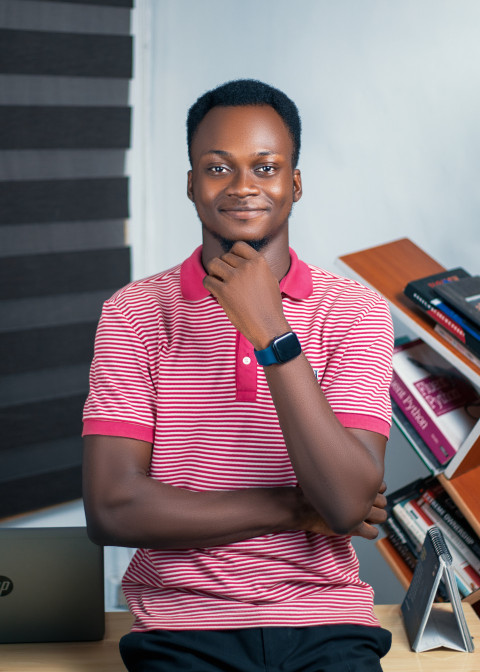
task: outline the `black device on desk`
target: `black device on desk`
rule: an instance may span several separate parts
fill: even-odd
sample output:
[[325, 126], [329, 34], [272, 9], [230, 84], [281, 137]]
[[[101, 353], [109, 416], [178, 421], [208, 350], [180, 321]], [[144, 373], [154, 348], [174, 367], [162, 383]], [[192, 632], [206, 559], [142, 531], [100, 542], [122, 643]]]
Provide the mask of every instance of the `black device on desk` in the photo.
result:
[[88, 538], [85, 527], [52, 527], [48, 528], [0, 528], [0, 643], [54, 642], [99, 640], [103, 638], [105, 629], [103, 548], [92, 543]]

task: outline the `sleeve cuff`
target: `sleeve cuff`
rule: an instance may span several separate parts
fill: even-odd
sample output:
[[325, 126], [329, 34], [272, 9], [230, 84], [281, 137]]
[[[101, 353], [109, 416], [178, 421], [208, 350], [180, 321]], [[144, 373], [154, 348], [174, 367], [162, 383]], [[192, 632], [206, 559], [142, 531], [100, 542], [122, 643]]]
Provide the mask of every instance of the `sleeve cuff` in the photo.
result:
[[91, 419], [86, 419], [83, 424], [83, 429], [82, 436], [91, 435], [97, 435], [114, 436], [135, 439], [153, 443], [154, 435], [154, 428], [140, 424], [118, 421], [110, 421]]
[[388, 440], [390, 431], [390, 423], [382, 419], [373, 416], [347, 413], [335, 413], [336, 417], [345, 428], [360, 429], [375, 432], [384, 435]]

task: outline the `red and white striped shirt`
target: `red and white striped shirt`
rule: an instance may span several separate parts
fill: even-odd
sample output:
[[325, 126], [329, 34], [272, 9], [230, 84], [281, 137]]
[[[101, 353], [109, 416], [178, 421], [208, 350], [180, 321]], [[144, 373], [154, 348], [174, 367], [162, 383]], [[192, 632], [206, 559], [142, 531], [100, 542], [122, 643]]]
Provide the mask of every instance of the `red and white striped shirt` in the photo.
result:
[[[182, 265], [126, 286], [105, 303], [97, 334], [91, 374], [91, 386], [84, 413], [84, 434], [123, 436], [153, 443], [150, 476], [163, 482], [196, 491], [241, 489], [251, 487], [295, 486], [296, 481], [262, 367], [257, 366], [251, 344], [232, 326], [219, 303], [204, 289], [200, 247]], [[133, 630], [168, 629], [214, 629], [265, 626], [299, 626], [348, 623], [379, 626], [373, 614], [373, 590], [358, 578], [358, 561], [348, 537], [330, 537], [299, 531], [287, 531], [216, 547], [179, 550], [138, 549], [122, 581], [129, 606], [136, 618]], [[281, 283], [284, 314], [296, 335], [336, 416], [344, 426], [370, 430], [388, 436], [391, 413], [389, 393], [393, 332], [388, 305], [379, 295], [356, 282], [302, 263], [291, 249], [291, 268]]]

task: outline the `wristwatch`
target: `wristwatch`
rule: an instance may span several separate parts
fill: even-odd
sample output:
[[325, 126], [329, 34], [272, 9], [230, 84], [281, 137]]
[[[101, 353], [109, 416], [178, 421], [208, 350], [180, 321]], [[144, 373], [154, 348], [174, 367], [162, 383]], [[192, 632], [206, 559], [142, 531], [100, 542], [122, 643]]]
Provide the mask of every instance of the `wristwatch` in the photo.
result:
[[259, 351], [253, 350], [258, 363], [263, 366], [268, 366], [274, 364], [285, 363], [298, 356], [301, 352], [301, 346], [297, 336], [292, 332], [288, 332], [274, 339], [268, 347]]

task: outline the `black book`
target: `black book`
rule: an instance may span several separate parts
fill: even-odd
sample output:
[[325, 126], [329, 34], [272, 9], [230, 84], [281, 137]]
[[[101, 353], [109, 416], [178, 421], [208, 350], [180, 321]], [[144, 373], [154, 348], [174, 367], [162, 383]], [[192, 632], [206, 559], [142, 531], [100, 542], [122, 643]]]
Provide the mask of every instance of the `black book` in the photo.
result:
[[430, 302], [436, 298], [435, 287], [446, 283], [457, 282], [462, 279], [472, 277], [464, 268], [458, 267], [410, 281], [406, 286], [404, 290], [404, 294], [426, 310], [430, 308]]
[[435, 293], [439, 295], [442, 299], [478, 327], [480, 327], [480, 275], [464, 278], [452, 283], [449, 282], [435, 286]]
[[461, 267], [452, 269], [411, 281], [405, 287], [404, 294], [446, 330], [458, 341], [466, 346], [475, 356], [480, 356], [480, 329], [471, 321], [467, 319], [443, 300], [436, 291], [438, 287], [445, 288], [471, 278], [470, 274]]
[[418, 558], [418, 553], [410, 539], [404, 532], [396, 520], [391, 516], [389, 516], [382, 526], [387, 538], [399, 554], [410, 569], [414, 571]]

